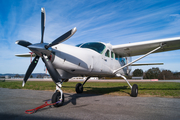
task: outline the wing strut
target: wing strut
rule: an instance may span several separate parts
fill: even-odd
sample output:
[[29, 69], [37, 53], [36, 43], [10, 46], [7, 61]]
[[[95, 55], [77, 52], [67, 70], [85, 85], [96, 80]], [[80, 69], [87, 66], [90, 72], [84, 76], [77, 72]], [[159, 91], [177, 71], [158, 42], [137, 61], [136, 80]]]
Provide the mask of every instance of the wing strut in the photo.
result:
[[147, 53], [139, 58], [121, 67], [116, 70], [113, 71], [114, 75], [115, 74], [120, 70], [128, 66], [129, 66], [135, 62], [143, 58], [156, 51], [160, 49], [160, 47], [161, 49], [163, 45], [161, 44], [160, 46]]

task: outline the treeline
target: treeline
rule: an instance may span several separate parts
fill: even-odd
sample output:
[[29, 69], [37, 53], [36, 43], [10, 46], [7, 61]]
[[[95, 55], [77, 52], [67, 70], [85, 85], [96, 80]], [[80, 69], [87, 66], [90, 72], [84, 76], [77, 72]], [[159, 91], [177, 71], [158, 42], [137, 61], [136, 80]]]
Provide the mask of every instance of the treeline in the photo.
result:
[[[4, 77], [13, 78], [24, 78], [25, 75], [23, 74], [0, 74], [0, 78], [6, 78]], [[30, 76], [30, 78], [44, 78], [44, 76], [50, 76], [48, 74], [42, 73], [32, 73]]]
[[[36, 75], [30, 75], [29, 79], [30, 78], [43, 78], [44, 76], [48, 76], [43, 74], [38, 74]], [[24, 78], [24, 75], [21, 75], [17, 74], [12, 77], [19, 78]]]
[[146, 70], [148, 71], [143, 72], [143, 70], [141, 69], [135, 69], [133, 72], [133, 76], [143, 76], [144, 79], [156, 79], [165, 80], [180, 79], [180, 72], [173, 72], [169, 70], [161, 70], [157, 67], [158, 68], [153, 68]]

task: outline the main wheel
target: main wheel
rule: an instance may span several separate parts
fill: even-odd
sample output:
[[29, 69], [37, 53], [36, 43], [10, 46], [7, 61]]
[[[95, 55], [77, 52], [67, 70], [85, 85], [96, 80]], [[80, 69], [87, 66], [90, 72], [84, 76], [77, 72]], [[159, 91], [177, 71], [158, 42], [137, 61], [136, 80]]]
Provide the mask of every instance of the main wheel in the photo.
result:
[[[64, 95], [63, 93], [62, 98], [61, 102], [60, 99], [61, 99], [61, 93], [57, 91], [57, 92], [54, 93], [52, 97], [52, 103], [55, 103], [57, 104], [54, 105], [54, 107], [59, 107], [63, 105], [64, 101]], [[58, 100], [59, 101], [60, 101], [59, 103]], [[58, 103], [57, 103], [55, 102], [58, 102]]]
[[138, 85], [137, 84], [133, 84], [131, 91], [131, 96], [133, 97], [137, 97], [138, 93]]
[[76, 88], [75, 89], [77, 94], [83, 93], [83, 85], [81, 83], [77, 83], [76, 86]]

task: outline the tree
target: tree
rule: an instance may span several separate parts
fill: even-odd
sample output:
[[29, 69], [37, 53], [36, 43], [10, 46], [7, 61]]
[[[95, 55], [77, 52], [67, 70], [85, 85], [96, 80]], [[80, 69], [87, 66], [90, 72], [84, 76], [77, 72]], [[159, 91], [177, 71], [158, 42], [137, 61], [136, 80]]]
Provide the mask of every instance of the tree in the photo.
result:
[[149, 69], [145, 74], [145, 78], [148, 79], [158, 79], [159, 74], [160, 76], [161, 70], [160, 72], [159, 68], [151, 68], [153, 69]]
[[38, 73], [37, 78], [43, 78], [43, 77], [40, 73], [39, 75]]
[[32, 74], [31, 76], [30, 74], [30, 78], [33, 78]]
[[180, 79], [180, 72], [175, 72], [174, 74], [173, 72], [174, 79]]
[[143, 76], [143, 70], [141, 69], [135, 69], [133, 72], [133, 76]]
[[18, 78], [20, 78], [20, 76], [21, 75], [17, 74], [13, 77]]
[[173, 78], [173, 73], [169, 70], [163, 70], [160, 74], [158, 78], [159, 79], [163, 79], [164, 80], [169, 79], [173, 79], [174, 77]]

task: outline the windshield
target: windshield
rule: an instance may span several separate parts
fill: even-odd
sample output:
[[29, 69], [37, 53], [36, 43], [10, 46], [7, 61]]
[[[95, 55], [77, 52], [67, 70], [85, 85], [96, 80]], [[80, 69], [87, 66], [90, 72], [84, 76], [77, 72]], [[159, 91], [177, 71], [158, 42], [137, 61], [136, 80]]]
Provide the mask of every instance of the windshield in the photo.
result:
[[88, 48], [93, 50], [101, 54], [102, 54], [103, 50], [105, 49], [105, 45], [101, 43], [97, 42], [89, 42], [91, 43], [86, 43], [81, 45], [80, 48]]
[[83, 43], [76, 45], [76, 47], [80, 47]]

